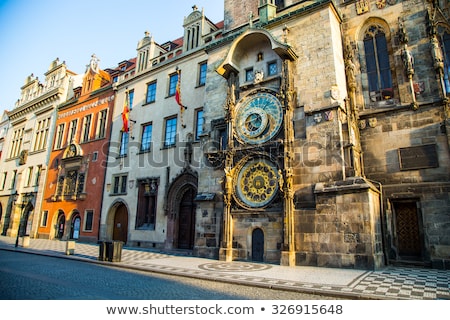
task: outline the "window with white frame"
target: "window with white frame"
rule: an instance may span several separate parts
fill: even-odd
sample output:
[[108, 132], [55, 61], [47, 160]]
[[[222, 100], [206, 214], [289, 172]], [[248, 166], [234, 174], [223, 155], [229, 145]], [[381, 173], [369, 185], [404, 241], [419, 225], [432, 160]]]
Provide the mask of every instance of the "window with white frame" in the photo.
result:
[[104, 138], [106, 135], [106, 131], [107, 119], [108, 111], [106, 108], [98, 113], [97, 123], [96, 134], [96, 138]]
[[76, 138], [77, 130], [78, 119], [73, 119], [70, 123], [69, 129], [69, 133], [68, 142], [69, 144], [74, 142]]
[[90, 138], [90, 129], [91, 127], [92, 115], [90, 114], [84, 117], [82, 121], [82, 129], [81, 142], [88, 142]]
[[49, 116], [48, 118], [42, 119], [38, 121], [36, 130], [35, 135], [34, 143], [33, 147], [33, 151], [36, 151], [45, 149], [47, 144], [48, 138], [51, 119]]
[[168, 147], [175, 146], [176, 142], [177, 126], [177, 117], [174, 117], [166, 119], [165, 124], [165, 132], [164, 147]]
[[19, 155], [22, 145], [24, 134], [24, 128], [19, 128], [15, 130], [14, 130], [11, 143], [11, 147], [9, 151], [9, 158], [13, 158], [19, 156]]
[[65, 124], [63, 123], [58, 125], [56, 134], [55, 143], [54, 149], [58, 149], [62, 148], [63, 144], [64, 132], [65, 128]]

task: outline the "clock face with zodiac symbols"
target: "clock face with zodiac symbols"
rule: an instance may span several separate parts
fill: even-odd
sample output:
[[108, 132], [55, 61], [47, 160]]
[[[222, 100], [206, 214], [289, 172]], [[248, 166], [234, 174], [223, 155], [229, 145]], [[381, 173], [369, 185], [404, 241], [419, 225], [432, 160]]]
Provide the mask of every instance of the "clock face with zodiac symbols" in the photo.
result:
[[237, 200], [242, 206], [252, 208], [261, 208], [266, 206], [273, 200], [277, 193], [279, 186], [279, 179], [275, 164], [264, 158], [259, 159], [254, 159], [244, 163], [240, 168], [237, 174], [235, 186]]
[[243, 143], [256, 144], [260, 144], [268, 141], [274, 137], [280, 130], [283, 120], [283, 111], [280, 101], [272, 94], [264, 92], [260, 92], [243, 98], [241, 102], [238, 105], [236, 112], [235, 127], [238, 139]]

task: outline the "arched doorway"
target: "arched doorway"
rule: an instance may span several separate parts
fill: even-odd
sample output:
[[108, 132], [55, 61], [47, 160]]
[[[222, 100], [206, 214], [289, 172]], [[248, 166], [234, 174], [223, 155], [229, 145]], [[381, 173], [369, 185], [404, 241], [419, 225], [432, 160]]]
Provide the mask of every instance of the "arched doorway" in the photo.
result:
[[195, 234], [195, 214], [196, 208], [194, 200], [197, 192], [193, 187], [189, 187], [184, 193], [181, 199], [179, 207], [179, 216], [178, 239], [178, 248], [183, 249], [187, 249], [192, 250], [194, 246]]
[[114, 216], [113, 233], [113, 240], [116, 240], [121, 241], [125, 243], [127, 242], [128, 230], [128, 211], [126, 206], [122, 203], [117, 208]]
[[70, 239], [75, 239], [75, 240], [79, 238], [81, 222], [81, 218], [79, 214], [80, 213], [75, 213], [72, 219], [70, 235]]
[[264, 235], [263, 231], [259, 228], [257, 228], [253, 230], [252, 235], [252, 261], [264, 262]]
[[65, 216], [64, 212], [60, 211], [59, 210], [58, 215], [56, 227], [56, 233], [55, 238], [58, 239], [62, 239], [64, 235], [65, 225]]

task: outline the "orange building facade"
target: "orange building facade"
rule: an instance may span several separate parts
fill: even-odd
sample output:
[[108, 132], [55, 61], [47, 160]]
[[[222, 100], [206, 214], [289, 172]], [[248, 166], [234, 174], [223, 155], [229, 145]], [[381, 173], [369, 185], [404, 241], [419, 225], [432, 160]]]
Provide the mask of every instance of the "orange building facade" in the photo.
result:
[[104, 178], [110, 140], [110, 128], [115, 96], [110, 73], [99, 69], [98, 64], [98, 59], [93, 55], [84, 75], [73, 78], [73, 94], [67, 101], [59, 106], [57, 112], [56, 128], [53, 145], [48, 164], [48, 174], [38, 231], [38, 238], [57, 239], [72, 239], [87, 242], [96, 242], [98, 238], [102, 193], [104, 185]]

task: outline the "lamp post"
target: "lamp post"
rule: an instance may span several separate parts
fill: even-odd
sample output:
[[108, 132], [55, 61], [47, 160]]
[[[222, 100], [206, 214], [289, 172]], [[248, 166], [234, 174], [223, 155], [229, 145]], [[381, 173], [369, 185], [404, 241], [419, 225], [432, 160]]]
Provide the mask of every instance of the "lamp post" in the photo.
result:
[[[27, 193], [22, 195], [22, 202], [20, 205], [21, 209], [20, 216], [19, 224], [16, 238], [15, 247], [18, 247], [19, 238], [23, 219], [24, 212], [26, 207], [31, 200], [33, 196], [33, 194], [31, 193]], [[15, 196], [15, 200], [17, 200], [17, 192], [16, 190]]]

